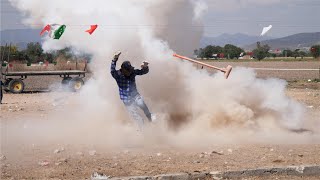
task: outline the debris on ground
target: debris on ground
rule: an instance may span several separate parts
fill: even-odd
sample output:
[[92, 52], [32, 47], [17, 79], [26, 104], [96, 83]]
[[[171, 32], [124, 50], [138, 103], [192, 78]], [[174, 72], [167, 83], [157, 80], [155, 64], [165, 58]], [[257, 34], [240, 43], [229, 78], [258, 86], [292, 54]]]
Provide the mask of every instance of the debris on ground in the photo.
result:
[[91, 176], [91, 180], [105, 180], [110, 179], [111, 176], [108, 176], [102, 173], [94, 172]]
[[214, 154], [223, 155], [223, 152], [212, 151], [211, 154], [212, 156]]
[[96, 155], [96, 151], [95, 150], [91, 150], [90, 152], [89, 150], [89, 155], [91, 156], [95, 156]]
[[277, 159], [272, 162], [277, 163], [281, 163], [285, 161], [281, 159]]
[[117, 164], [119, 163], [115, 163], [110, 167], [114, 168], [119, 165]]
[[63, 147], [55, 150], [54, 149], [54, 154], [57, 154], [64, 151], [64, 148]]
[[2, 161], [6, 160], [6, 156], [2, 155], [0, 157], [1, 162]]
[[60, 159], [54, 164], [58, 166], [62, 164], [63, 163], [67, 163], [68, 161], [68, 159], [66, 158], [62, 158]]
[[45, 160], [43, 161], [38, 162], [39, 165], [42, 166], [48, 166], [50, 164], [49, 161]]

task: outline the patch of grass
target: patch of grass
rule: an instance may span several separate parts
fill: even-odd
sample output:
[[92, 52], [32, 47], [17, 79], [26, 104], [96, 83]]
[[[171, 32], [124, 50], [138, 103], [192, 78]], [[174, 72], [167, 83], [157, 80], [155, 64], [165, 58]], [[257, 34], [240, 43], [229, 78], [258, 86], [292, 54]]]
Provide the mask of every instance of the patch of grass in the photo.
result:
[[316, 82], [319, 83], [320, 81], [320, 79], [316, 78], [312, 80], [312, 82]]
[[310, 57], [304, 57], [302, 60], [300, 57], [296, 58], [297, 59], [291, 57], [287, 58], [281, 57], [277, 57], [279, 58], [268, 58], [258, 61], [260, 60], [254, 59], [221, 59], [217, 60], [213, 59], [197, 59], [198, 61], [211, 62], [266, 62], [281, 61], [288, 62], [305, 61], [319, 61], [319, 59], [317, 59]]

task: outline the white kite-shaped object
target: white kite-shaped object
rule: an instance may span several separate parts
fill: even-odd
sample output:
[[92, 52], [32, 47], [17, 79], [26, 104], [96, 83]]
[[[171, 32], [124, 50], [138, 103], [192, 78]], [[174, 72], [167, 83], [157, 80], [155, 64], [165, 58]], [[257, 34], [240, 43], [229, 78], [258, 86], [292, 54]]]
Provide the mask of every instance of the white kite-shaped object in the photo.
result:
[[267, 26], [269, 27], [264, 27], [260, 36], [264, 36], [272, 27], [272, 25]]

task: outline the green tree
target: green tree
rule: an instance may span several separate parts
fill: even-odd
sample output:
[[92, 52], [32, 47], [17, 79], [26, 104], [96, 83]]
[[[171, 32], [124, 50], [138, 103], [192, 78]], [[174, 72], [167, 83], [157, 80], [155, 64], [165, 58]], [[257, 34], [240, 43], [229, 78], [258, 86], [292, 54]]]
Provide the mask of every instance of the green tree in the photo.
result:
[[269, 51], [270, 49], [269, 45], [265, 44], [266, 45], [261, 46], [260, 42], [257, 42], [257, 48], [253, 50], [254, 57], [258, 59], [258, 60], [262, 60], [263, 59], [269, 55]]
[[43, 55], [42, 53], [41, 59], [40, 57], [41, 61], [49, 61], [47, 62], [52, 63], [54, 60], [55, 59], [53, 54], [51, 53], [44, 53]]
[[201, 48], [198, 50], [199, 49], [195, 50], [194, 49], [194, 54], [199, 58], [212, 58], [214, 53], [215, 55], [216, 53], [219, 49], [219, 46], [215, 46], [209, 45], [204, 48]]
[[320, 57], [320, 45], [314, 45], [310, 48], [310, 52], [314, 58], [316, 58]]
[[204, 50], [205, 49], [201, 48], [197, 51], [197, 57], [202, 59], [205, 58], [204, 54]]
[[195, 49], [193, 54], [198, 57], [200, 52], [200, 50], [196, 49]]
[[42, 57], [43, 50], [40, 43], [38, 42], [34, 43], [29, 43], [27, 44], [26, 55], [27, 56], [31, 59], [26, 61], [30, 62], [39, 62], [37, 61], [41, 60], [41, 55]]
[[283, 53], [283, 57], [293, 57], [293, 51], [292, 51], [288, 49], [287, 50], [283, 50], [282, 55]]
[[296, 50], [292, 52], [292, 56], [296, 59], [300, 54], [299, 53], [300, 49], [296, 49]]
[[72, 59], [74, 57], [70, 47], [66, 47], [66, 48], [59, 50], [56, 52], [56, 57], [62, 56], [63, 57], [66, 59]]
[[26, 51], [16, 51], [15, 53], [11, 54], [10, 59], [11, 60], [20, 61], [24, 61], [25, 59], [24, 60], [25, 52]]
[[226, 44], [223, 49], [223, 53], [227, 56], [228, 59], [232, 59], [236, 58], [238, 59], [242, 51], [243, 53], [244, 51], [244, 50], [238, 47], [231, 44]]
[[307, 56], [307, 53], [303, 51], [301, 51], [300, 50], [299, 55], [301, 58], [302, 59]]
[[212, 57], [214, 53], [213, 46], [210, 45], [204, 48], [204, 54], [205, 58], [212, 58]]
[[16, 58], [19, 53], [18, 48], [17, 46], [11, 45], [7, 45], [5, 46], [1, 46], [0, 51], [0, 60], [7, 61], [13, 60], [17, 60], [17, 58]]

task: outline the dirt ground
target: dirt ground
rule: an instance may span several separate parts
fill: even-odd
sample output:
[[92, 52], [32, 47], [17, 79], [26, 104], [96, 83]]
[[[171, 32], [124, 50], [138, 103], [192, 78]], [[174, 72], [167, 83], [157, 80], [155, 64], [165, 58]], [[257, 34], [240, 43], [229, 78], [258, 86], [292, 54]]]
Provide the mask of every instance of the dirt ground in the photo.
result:
[[[274, 70], [276, 71], [260, 70], [256, 70], [257, 76], [257, 77], [262, 78], [276, 77], [279, 78], [289, 80], [287, 81], [307, 80], [312, 79], [310, 80], [317, 79], [315, 78], [320, 79], [320, 62], [318, 61], [297, 61], [291, 62], [279, 61], [271, 62], [265, 61], [243, 62], [216, 62], [214, 60], [210, 61], [205, 61], [205, 62], [218, 67], [225, 67], [228, 65], [230, 65], [234, 67], [240, 67], [261, 68], [265, 68], [286, 69], [316, 69], [318, 70], [310, 71], [282, 71]], [[198, 68], [202, 68], [199, 65]]]
[[[27, 143], [19, 141], [15, 142], [8, 142], [10, 138], [6, 128], [11, 122], [18, 122], [18, 124], [25, 119], [34, 119], [45, 121], [50, 117], [52, 113], [63, 113], [63, 107], [58, 107], [54, 104], [60, 100], [53, 97], [73, 96], [76, 94], [69, 92], [37, 92], [30, 91], [23, 94], [4, 94], [3, 104], [1, 106], [0, 120], [1, 138], [1, 179], [89, 179], [93, 172], [100, 172], [110, 176], [122, 176], [155, 175], [167, 173], [188, 172], [202, 172], [236, 170], [251, 168], [273, 167], [307, 165], [320, 165], [320, 144], [319, 139], [314, 139], [314, 142], [302, 143], [264, 144], [216, 144], [213, 142], [208, 142], [207, 148], [200, 148], [186, 149], [160, 145], [152, 147], [135, 146], [123, 147], [115, 149], [101, 148], [93, 146], [52, 143], [48, 140], [40, 145]], [[315, 82], [300, 81], [289, 83], [287, 90], [287, 95], [297, 100], [306, 106], [308, 115], [319, 121], [320, 113], [320, 82]], [[254, 177], [246, 179], [288, 179], [285, 175], [277, 177]], [[286, 80], [291, 80], [292, 74], [286, 76]], [[289, 179], [305, 179], [301, 177], [290, 177]], [[45, 80], [41, 81], [47, 83], [56, 79]], [[311, 132], [297, 132], [302, 134]], [[307, 76], [307, 78], [311, 78], [312, 74]], [[313, 177], [309, 179], [316, 179], [319, 177]], [[299, 80], [299, 75], [295, 76]], [[29, 86], [31, 91], [33, 86]], [[56, 96], [51, 95], [55, 93]]]
[[[21, 149], [9, 150], [10, 143], [6, 142], [6, 132], [5, 127], [8, 122], [15, 121], [28, 117], [41, 116], [44, 121], [53, 111], [60, 111], [52, 105], [53, 99], [47, 98], [50, 92], [43, 93], [9, 94], [5, 94], [4, 98], [4, 102], [1, 106], [1, 179], [82, 179], [89, 178], [92, 173], [96, 171], [113, 176], [148, 175], [155, 175], [164, 173], [208, 171], [227, 170], [235, 170], [249, 168], [286, 166], [287, 165], [320, 165], [320, 145], [318, 141], [313, 144], [269, 144], [209, 145], [212, 148], [188, 150], [166, 147], [142, 148], [144, 147], [129, 147], [115, 150], [95, 149], [95, 153], [89, 147], [74, 147], [71, 145], [64, 145], [58, 154], [53, 152], [63, 145], [59, 144], [52, 144], [37, 146], [30, 144], [22, 144], [18, 146]], [[316, 117], [320, 117], [320, 89], [296, 88], [292, 85], [287, 91], [287, 94], [297, 100], [309, 107], [308, 111]], [[47, 165], [40, 164], [47, 162], [50, 163]], [[222, 153], [220, 154], [214, 153], [213, 151]]]

